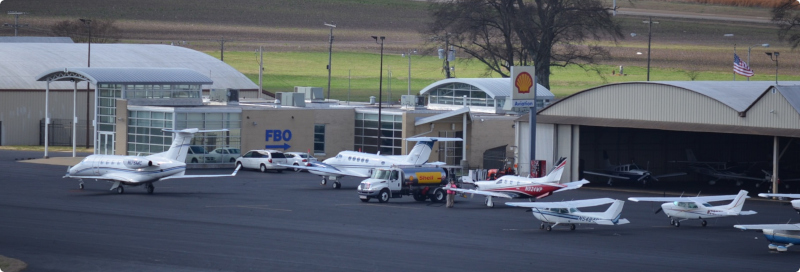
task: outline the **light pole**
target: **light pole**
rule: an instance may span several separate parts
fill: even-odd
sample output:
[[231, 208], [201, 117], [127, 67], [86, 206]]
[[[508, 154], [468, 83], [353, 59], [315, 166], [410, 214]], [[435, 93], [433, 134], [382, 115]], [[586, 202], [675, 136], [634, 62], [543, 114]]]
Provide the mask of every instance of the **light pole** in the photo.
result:
[[[770, 46], [769, 44], [765, 43], [764, 44], [757, 45], [759, 44], [753, 45], [748, 47], [748, 60], [747, 64], [749, 65], [753, 65], [752, 64], [750, 61], [751, 49], [754, 47], [761, 46], [766, 48]], [[750, 77], [747, 77], [747, 81], [750, 81]]]
[[[776, 87], [778, 84], [778, 67], [779, 63], [778, 62], [778, 58], [780, 54], [779, 52], [765, 52], [766, 55], [770, 56], [770, 59], [775, 62], [776, 66], [776, 70], [775, 77]], [[774, 58], [773, 60], [773, 56], [774, 54]]]
[[650, 55], [651, 51], [651, 43], [652, 25], [653, 23], [657, 24], [660, 22], [654, 22], [652, 21], [652, 17], [650, 17], [649, 20], [642, 22], [648, 24], [648, 45], [647, 66], [647, 81], [650, 81], [650, 65], [651, 59]]
[[380, 43], [381, 47], [380, 52], [380, 65], [379, 88], [379, 94], [378, 105], [379, 103], [378, 112], [378, 127], [377, 146], [377, 150], [379, 154], [381, 150], [381, 133], [382, 135], [381, 129], [382, 125], [381, 114], [382, 103], [381, 105], [382, 97], [382, 71], [383, 53], [384, 43], [385, 37], [383, 36], [377, 37], [379, 36], [371, 36], [376, 42], [377, 45], [380, 38]]
[[412, 50], [405, 54], [401, 54], [401, 57], [407, 57], [408, 59], [408, 93], [406, 94], [410, 95], [411, 77], [411, 55], [417, 53], [417, 50]]
[[327, 99], [330, 100], [330, 92], [331, 86], [330, 88], [331, 82], [331, 63], [332, 45], [334, 38], [332, 33], [334, 28], [336, 27], [336, 25], [325, 23], [324, 24], [324, 25], [330, 27], [329, 46], [329, 62], [327, 67], [328, 73], [328, 78], [327, 95]]
[[[89, 126], [89, 112], [90, 98], [89, 100], [90, 85], [89, 81], [87, 81], [86, 104], [87, 107], [86, 112], [86, 133], [85, 148], [89, 148], [89, 142], [90, 136], [89, 138], [90, 131]], [[78, 19], [87, 27], [89, 31], [88, 48], [88, 52], [87, 67], [90, 67], [91, 61], [91, 39], [92, 29], [91, 25], [92, 19]]]
[[[722, 36], [727, 37], [734, 37], [734, 34], [725, 34]], [[736, 79], [736, 73], [737, 72], [733, 71], [733, 81], [737, 80]], [[735, 37], [734, 40], [734, 54], [736, 54], [736, 48]]]
[[27, 24], [19, 24], [18, 21], [19, 15], [23, 15], [27, 14], [27, 12], [9, 11], [6, 13], [10, 15], [15, 15], [15, 20], [13, 25], [6, 23], [2, 25], [6, 27], [10, 27], [14, 28], [14, 37], [18, 36], [18, 29], [22, 27], [26, 27], [29, 25]]

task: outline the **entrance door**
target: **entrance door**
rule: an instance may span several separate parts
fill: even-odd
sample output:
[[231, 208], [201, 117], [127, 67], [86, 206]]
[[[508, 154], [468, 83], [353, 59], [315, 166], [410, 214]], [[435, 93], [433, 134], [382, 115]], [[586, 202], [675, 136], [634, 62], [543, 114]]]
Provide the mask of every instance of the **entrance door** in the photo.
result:
[[97, 154], [108, 155], [114, 155], [114, 133], [108, 132], [100, 132], [99, 135], [97, 145]]

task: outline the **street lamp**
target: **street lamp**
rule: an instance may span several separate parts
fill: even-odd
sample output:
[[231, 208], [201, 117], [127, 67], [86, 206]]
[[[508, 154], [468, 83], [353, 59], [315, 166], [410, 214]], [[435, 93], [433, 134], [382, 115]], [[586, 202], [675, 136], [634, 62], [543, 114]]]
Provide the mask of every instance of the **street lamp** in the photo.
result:
[[[751, 49], [754, 47], [760, 46], [765, 47], [765, 48], [770, 46], [769, 44], [765, 43], [758, 45], [760, 44], [753, 45], [748, 47], [748, 60], [747, 64], [749, 65], [753, 65], [752, 64], [750, 61], [750, 57]], [[750, 81], [750, 77], [747, 77], [747, 81]]]
[[[770, 59], [776, 63], [776, 70], [775, 77], [776, 87], [778, 84], [778, 58], [780, 54], [779, 52], [765, 52], [766, 55], [770, 56]], [[774, 58], [773, 60], [773, 56], [774, 54]]]
[[[90, 127], [88, 123], [90, 119], [89, 118], [89, 108], [90, 103], [89, 99], [90, 85], [89, 81], [87, 81], [86, 103], [87, 107], [86, 114], [86, 133], [85, 148], [89, 148], [89, 138], [90, 140], [89, 133], [90, 133], [89, 128]], [[91, 61], [91, 39], [92, 29], [91, 25], [92, 21], [91, 19], [79, 19], [89, 31], [88, 48], [88, 52], [87, 67], [90, 67]]]
[[650, 17], [649, 20], [642, 22], [648, 24], [648, 46], [647, 67], [647, 81], [650, 81], [650, 64], [651, 56], [650, 58], [651, 46], [652, 23], [658, 24], [660, 22], [654, 22], [652, 21], [652, 17]]
[[336, 25], [325, 23], [324, 24], [324, 25], [330, 27], [329, 46], [329, 62], [327, 67], [328, 73], [328, 80], [327, 97], [330, 101], [330, 95], [331, 75], [331, 61], [332, 45], [334, 38], [332, 34], [333, 29], [337, 26]]
[[411, 55], [417, 53], [417, 50], [412, 50], [405, 54], [401, 54], [401, 57], [407, 57], [408, 59], [408, 93], [406, 94], [410, 95], [411, 75]]
[[[733, 38], [734, 39], [734, 43], [733, 50], [735, 55], [736, 53], [736, 47], [735, 38]], [[732, 34], [725, 34], [722, 36], [727, 37], [733, 37], [736, 35]], [[736, 73], [737, 72], [733, 71], [733, 81], [737, 80], [736, 79]]]
[[[378, 127], [377, 150], [379, 154], [381, 150], [381, 133], [382, 135], [381, 129], [382, 125], [381, 114], [382, 103], [381, 105], [382, 97], [382, 71], [383, 53], [384, 43], [385, 37], [383, 36], [377, 37], [379, 36], [372, 36], [376, 43], [381, 45], [380, 56], [380, 65], [379, 88], [378, 111]], [[378, 39], [380, 39], [380, 43], [378, 43]]]

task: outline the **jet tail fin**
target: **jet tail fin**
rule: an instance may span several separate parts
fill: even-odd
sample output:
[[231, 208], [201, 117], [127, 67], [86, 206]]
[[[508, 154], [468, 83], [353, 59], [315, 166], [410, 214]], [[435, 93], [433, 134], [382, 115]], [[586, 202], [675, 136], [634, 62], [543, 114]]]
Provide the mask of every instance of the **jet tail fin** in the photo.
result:
[[432, 151], [433, 144], [438, 141], [464, 141], [460, 138], [429, 137], [416, 137], [405, 139], [408, 141], [417, 141], [417, 143], [414, 147], [409, 153], [406, 158], [406, 163], [410, 165], [421, 165], [427, 162], [429, 158]]
[[150, 156], [158, 157], [162, 157], [182, 162], [185, 161], [191, 140], [196, 133], [205, 132], [213, 132], [228, 131], [227, 129], [217, 130], [200, 130], [196, 128], [187, 128], [189, 129], [177, 130], [173, 130], [165, 129], [162, 131], [174, 133], [173, 141], [170, 147], [167, 151], [160, 153], [152, 155]]
[[547, 178], [545, 182], [552, 183], [559, 183], [561, 179], [565, 166], [567, 162], [567, 158], [565, 157], [561, 157], [554, 165], [554, 167], [552, 171], [546, 176], [545, 177]]

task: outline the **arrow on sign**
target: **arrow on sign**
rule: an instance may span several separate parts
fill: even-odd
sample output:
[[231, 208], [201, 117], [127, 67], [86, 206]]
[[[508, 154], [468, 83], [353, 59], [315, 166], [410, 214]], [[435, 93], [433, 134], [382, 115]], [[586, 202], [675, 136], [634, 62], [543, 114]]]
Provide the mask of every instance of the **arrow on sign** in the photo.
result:
[[282, 144], [284, 145], [265, 145], [265, 149], [269, 149], [271, 148], [275, 149], [279, 149], [281, 148], [285, 150], [291, 147], [286, 143]]

